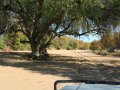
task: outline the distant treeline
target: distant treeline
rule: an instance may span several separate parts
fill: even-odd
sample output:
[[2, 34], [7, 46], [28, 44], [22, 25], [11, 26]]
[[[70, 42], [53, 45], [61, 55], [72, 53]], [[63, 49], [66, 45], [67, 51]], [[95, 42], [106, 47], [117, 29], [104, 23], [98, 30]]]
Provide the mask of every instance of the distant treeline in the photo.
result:
[[[96, 40], [90, 43], [83, 42], [83, 41], [72, 38], [67, 36], [63, 36], [59, 38], [60, 37], [56, 37], [48, 48], [49, 49], [55, 49], [59, 50], [61, 49], [70, 50], [74, 50], [78, 49], [81, 50], [90, 49], [94, 51], [97, 50], [107, 50], [112, 52], [113, 51], [116, 49], [120, 49], [120, 32], [116, 32], [114, 33], [109, 33], [102, 35], [100, 40], [96, 41]], [[30, 45], [27, 43], [23, 43], [23, 41], [28, 41], [28, 39], [21, 33], [17, 33], [19, 34], [14, 35], [16, 36], [12, 35], [14, 37], [12, 37], [8, 35], [2, 35], [0, 38], [0, 50], [30, 50]]]
[[[21, 43], [21, 41], [27, 41], [28, 39], [23, 35], [21, 34], [23, 33], [19, 33], [14, 36], [13, 34], [13, 37], [9, 36], [10, 35], [5, 35], [1, 36], [0, 41], [0, 49], [3, 50], [30, 50], [30, 45], [27, 43]], [[48, 49], [59, 49], [57, 50], [62, 49], [71, 50], [76, 49], [80, 49], [84, 50], [85, 49], [89, 49], [90, 43], [86, 43], [80, 40], [78, 40], [65, 36], [61, 37], [56, 37], [51, 44]]]
[[60, 38], [58, 37], [56, 37], [53, 41], [53, 42], [49, 48], [51, 49], [55, 48], [53, 49], [62, 49], [71, 50], [76, 49], [80, 49], [84, 50], [85, 49], [89, 49], [90, 43], [86, 43], [80, 40], [78, 40], [65, 36], [64, 36]]

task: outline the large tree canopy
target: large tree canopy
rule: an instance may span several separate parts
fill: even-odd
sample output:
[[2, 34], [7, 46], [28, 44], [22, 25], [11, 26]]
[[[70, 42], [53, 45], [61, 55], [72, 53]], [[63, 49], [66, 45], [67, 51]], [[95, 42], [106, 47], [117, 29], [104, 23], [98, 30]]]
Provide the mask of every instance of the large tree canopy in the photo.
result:
[[18, 32], [22, 32], [28, 39], [31, 46], [32, 54], [31, 54], [33, 59], [34, 58], [45, 55], [46, 49], [51, 43], [53, 39], [57, 36], [59, 37], [65, 35], [71, 35], [78, 36], [85, 35], [89, 33], [96, 33], [100, 34], [104, 32], [108, 31], [112, 29], [115, 29], [116, 26], [118, 26], [120, 19], [120, 0], [8, 0], [4, 0], [4, 7], [3, 11], [5, 16], [6, 14], [9, 20], [9, 26], [6, 30], [8, 29], [16, 33]]

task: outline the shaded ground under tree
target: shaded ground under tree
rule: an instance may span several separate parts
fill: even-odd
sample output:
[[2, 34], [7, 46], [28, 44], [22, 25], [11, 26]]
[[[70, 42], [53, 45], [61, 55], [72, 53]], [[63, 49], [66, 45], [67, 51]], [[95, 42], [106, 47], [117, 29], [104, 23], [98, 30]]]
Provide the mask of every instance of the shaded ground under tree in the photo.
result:
[[47, 61], [34, 62], [26, 59], [25, 60], [24, 55], [25, 53], [28, 54], [25, 52], [0, 52], [0, 66], [9, 66], [18, 68], [22, 68], [26, 70], [28, 70], [34, 72], [45, 74], [49, 74], [59, 76], [72, 78], [70, 79], [76, 79], [93, 80], [101, 80], [116, 81], [120, 81], [120, 66], [115, 65], [113, 66], [106, 65], [101, 63], [102, 64], [94, 64], [90, 63], [86, 60], [78, 60], [77, 58], [73, 57], [62, 56], [56, 55], [51, 54], [49, 60]]

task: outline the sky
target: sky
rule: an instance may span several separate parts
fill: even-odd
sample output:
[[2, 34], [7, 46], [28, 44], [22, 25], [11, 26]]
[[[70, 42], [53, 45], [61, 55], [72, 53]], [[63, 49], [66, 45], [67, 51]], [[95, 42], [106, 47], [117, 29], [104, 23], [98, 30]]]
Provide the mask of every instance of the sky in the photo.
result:
[[79, 40], [81, 40], [85, 42], [91, 42], [95, 40], [100, 40], [100, 36], [96, 35], [92, 36], [94, 35], [84, 36], [85, 35], [81, 36], [79, 37], [81, 38], [77, 38], [72, 36], [68, 36], [68, 37], [73, 38]]
[[81, 40], [85, 42], [91, 42], [95, 40], [100, 40], [100, 37], [98, 36], [88, 35], [90, 36], [85, 37], [87, 36], [80, 36], [82, 37], [78, 40]]

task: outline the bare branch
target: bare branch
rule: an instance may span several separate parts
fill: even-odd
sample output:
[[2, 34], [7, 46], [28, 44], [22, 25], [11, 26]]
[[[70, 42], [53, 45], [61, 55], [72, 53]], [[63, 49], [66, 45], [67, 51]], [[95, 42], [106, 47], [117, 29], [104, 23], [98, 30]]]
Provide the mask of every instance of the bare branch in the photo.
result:
[[81, 33], [68, 31], [61, 33], [60, 32], [60, 36], [67, 35], [73, 35], [80, 36], [85, 35], [91, 32], [102, 32], [100, 31], [104, 29], [103, 28], [99, 28], [97, 29], [89, 30], [85, 32]]
[[60, 31], [59, 34], [66, 32], [71, 26], [71, 25], [74, 21], [76, 19], [74, 19], [70, 21], [66, 28], [63, 29], [65, 30]]
[[50, 45], [51, 45], [52, 40], [58, 35], [55, 35], [51, 37], [44, 45], [45, 46], [41, 46], [45, 48], [49, 46]]

